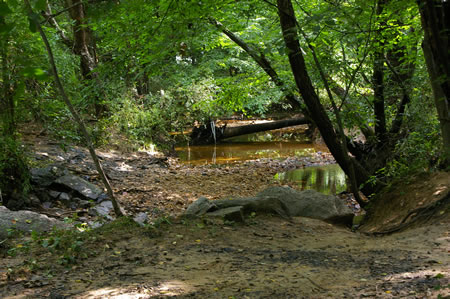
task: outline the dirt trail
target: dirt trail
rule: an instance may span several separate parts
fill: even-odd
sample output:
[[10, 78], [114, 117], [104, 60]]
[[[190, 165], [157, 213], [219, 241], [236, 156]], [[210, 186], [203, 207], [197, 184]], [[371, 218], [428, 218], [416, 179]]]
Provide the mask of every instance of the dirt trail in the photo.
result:
[[[105, 230], [96, 241], [87, 242], [84, 249], [92, 255], [71, 268], [65, 268], [54, 263], [56, 257], [44, 253], [38, 257], [42, 270], [36, 270], [25, 280], [18, 279], [14, 282], [2, 281], [0, 295], [4, 298], [22, 298], [27, 295], [31, 298], [45, 297], [51, 295], [55, 298], [129, 298], [149, 298], [167, 296], [179, 298], [299, 298], [437, 298], [438, 294], [445, 296], [450, 295], [448, 286], [450, 274], [448, 220], [423, 228], [415, 229], [385, 237], [369, 237], [313, 219], [295, 218], [291, 223], [275, 217], [258, 216], [249, 220], [247, 225], [228, 226], [220, 224], [198, 222], [176, 223], [160, 227], [160, 236], [152, 236], [139, 228], [121, 230]], [[51, 269], [54, 277], [48, 278], [44, 269]], [[3, 259], [2, 266], [15, 260]]]
[[[374, 237], [312, 219], [294, 218], [291, 222], [266, 215], [253, 215], [247, 219], [247, 224], [241, 225], [208, 220], [175, 220], [169, 224], [164, 222], [155, 230], [127, 225], [108, 225], [96, 231], [95, 236], [83, 241], [82, 250], [87, 254], [71, 267], [60, 265], [61, 253], [52, 253], [41, 248], [34, 248], [28, 253], [10, 257], [4, 253], [0, 261], [0, 298], [123, 298], [367, 298], [443, 298], [450, 295], [450, 218], [444, 213], [426, 225], [383, 237]], [[272, 179], [274, 173], [284, 168], [299, 167], [303, 164], [314, 163], [314, 157], [307, 161], [288, 161], [280, 162], [269, 160], [231, 166], [217, 167], [208, 166], [190, 167], [171, 160], [157, 162], [145, 153], [123, 155], [105, 151], [101, 156], [122, 204], [131, 212], [146, 211], [155, 220], [164, 215], [177, 215], [192, 201], [199, 196], [206, 196], [212, 199], [228, 196], [240, 196], [253, 195], [270, 185], [280, 184]], [[76, 147], [63, 154], [55, 145], [35, 143], [40, 160], [46, 163], [59, 157], [72, 170], [85, 175], [95, 182], [96, 176], [89, 162], [84, 159], [75, 159], [85, 153]], [[428, 182], [428, 188], [441, 190], [448, 177], [447, 173]], [[415, 182], [402, 188], [402, 198], [407, 198], [409, 190], [417, 194], [411, 198], [419, 198]], [[25, 241], [18, 239], [15, 244]]]

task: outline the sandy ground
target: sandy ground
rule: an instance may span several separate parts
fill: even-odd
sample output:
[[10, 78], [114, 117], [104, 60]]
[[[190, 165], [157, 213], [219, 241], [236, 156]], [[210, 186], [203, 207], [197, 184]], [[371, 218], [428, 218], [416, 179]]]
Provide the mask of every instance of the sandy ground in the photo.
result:
[[[8, 279], [4, 274], [0, 282], [0, 295], [4, 298], [90, 298], [158, 298], [163, 297], [188, 298], [403, 298], [435, 298], [449, 296], [449, 223], [447, 219], [426, 227], [418, 228], [384, 237], [370, 237], [312, 219], [296, 218], [290, 223], [275, 217], [257, 216], [248, 220], [247, 225], [226, 225], [199, 221], [167, 224], [160, 227], [157, 236], [138, 227], [118, 230], [99, 231], [96, 240], [87, 241], [82, 248], [90, 255], [69, 268], [57, 264], [58, 255], [39, 250], [32, 256], [20, 256], [2, 259], [1, 267], [16, 269]], [[26, 270], [31, 258], [38, 260], [38, 266], [31, 270]]]

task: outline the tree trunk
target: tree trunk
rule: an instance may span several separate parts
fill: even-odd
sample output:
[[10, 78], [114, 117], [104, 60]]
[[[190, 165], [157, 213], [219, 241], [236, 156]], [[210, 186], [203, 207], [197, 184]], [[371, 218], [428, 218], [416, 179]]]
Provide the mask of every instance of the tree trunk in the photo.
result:
[[[276, 121], [257, 124], [248, 125], [232, 127], [218, 127], [214, 125], [204, 125], [200, 127], [194, 129], [191, 135], [191, 140], [192, 144], [196, 145], [203, 144], [212, 144], [221, 140], [224, 139], [242, 135], [266, 131], [284, 128], [287, 127], [299, 125], [308, 124], [310, 123], [309, 119], [305, 118], [300, 118], [296, 119], [293, 119]], [[212, 130], [213, 126], [216, 129], [214, 134]]]
[[[98, 61], [97, 61], [95, 41], [92, 30], [89, 28], [86, 15], [86, 8], [83, 2], [76, 0], [66, 0], [66, 4], [69, 9], [69, 15], [74, 22], [73, 29], [74, 38], [73, 45], [73, 52], [80, 57], [80, 65], [82, 77], [87, 82], [94, 79], [94, 80], [98, 81], [98, 75], [95, 71]], [[101, 116], [106, 109], [105, 105], [101, 103], [101, 101], [97, 95], [94, 99], [94, 104], [95, 112], [97, 117]]]
[[[355, 176], [358, 186], [368, 181], [369, 175], [356, 160], [348, 156], [348, 155], [340, 141], [329, 118], [320, 102], [319, 98], [315, 91], [307, 71], [305, 63], [298, 39], [296, 27], [296, 20], [294, 11], [290, 0], [277, 0], [279, 16], [280, 20], [283, 37], [288, 51], [288, 56], [294, 78], [304, 101], [310, 113], [311, 117], [317, 126], [327, 146], [335, 159], [347, 175], [352, 176], [352, 168], [354, 168]], [[366, 192], [373, 191], [366, 189]]]
[[447, 169], [450, 165], [450, 54], [449, 50], [450, 14], [450, 1], [417, 0], [419, 6], [425, 38], [423, 44], [424, 55], [432, 87], [435, 104], [440, 124], [443, 141], [443, 148], [442, 165]]
[[[14, 92], [15, 86], [11, 84], [12, 80], [11, 79], [10, 69], [8, 65], [8, 50], [9, 34], [5, 34], [2, 38], [0, 45], [1, 70], [2, 74], [2, 86], [0, 103], [0, 107], [1, 111], [0, 114], [2, 119], [3, 135], [6, 137], [15, 138], [15, 132], [16, 128], [15, 123], [15, 115]], [[5, 25], [4, 17], [0, 17], [0, 25]]]
[[[93, 35], [91, 30], [89, 29], [86, 18], [85, 5], [81, 2], [77, 0], [67, 0], [67, 7], [70, 7], [69, 14], [74, 23], [73, 27], [74, 41], [73, 49], [74, 53], [80, 56], [80, 64], [82, 75], [84, 79], [92, 79], [93, 72], [97, 64], [96, 54]], [[80, 3], [77, 5], [73, 4]]]
[[[375, 134], [379, 141], [384, 142], [386, 139], [386, 121], [385, 110], [384, 87], [384, 44], [381, 40], [381, 32], [377, 32], [376, 40], [381, 44], [375, 47], [373, 73], [374, 106], [375, 126]], [[383, 11], [386, 0], [378, 0], [377, 2], [376, 13], [377, 17], [380, 17]]]

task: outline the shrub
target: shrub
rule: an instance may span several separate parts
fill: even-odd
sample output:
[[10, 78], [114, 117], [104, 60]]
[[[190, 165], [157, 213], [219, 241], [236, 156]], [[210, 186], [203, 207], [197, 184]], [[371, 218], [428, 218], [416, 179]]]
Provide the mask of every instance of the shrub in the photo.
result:
[[25, 155], [24, 150], [21, 144], [13, 138], [9, 137], [0, 136], [0, 147], [3, 151], [0, 151], [0, 183], [1, 199], [5, 205], [10, 198], [18, 195], [21, 196], [26, 195], [30, 190], [30, 174], [27, 159]]

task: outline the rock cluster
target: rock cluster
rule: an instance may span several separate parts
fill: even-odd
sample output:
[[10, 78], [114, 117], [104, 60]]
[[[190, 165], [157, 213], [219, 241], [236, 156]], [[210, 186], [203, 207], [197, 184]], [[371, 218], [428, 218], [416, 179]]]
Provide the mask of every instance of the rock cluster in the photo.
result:
[[[40, 204], [45, 208], [49, 208], [58, 203], [74, 210], [78, 208], [88, 208], [95, 203], [100, 202], [108, 198], [102, 189], [79, 176], [72, 174], [66, 169], [55, 164], [42, 168], [35, 168], [31, 170], [31, 180], [33, 187], [32, 204], [35, 205]], [[17, 208], [8, 203], [8, 208], [12, 209]]]
[[73, 210], [82, 209], [89, 209], [90, 216], [102, 216], [110, 219], [108, 215], [112, 208], [112, 203], [108, 201], [108, 197], [101, 188], [81, 177], [71, 173], [65, 168], [57, 164], [52, 164], [43, 168], [35, 168], [31, 169], [31, 177], [32, 191], [30, 195], [26, 196], [19, 196], [10, 198], [4, 203], [7, 208], [11, 210], [17, 210], [29, 207], [48, 209], [57, 206], [64, 206]]

